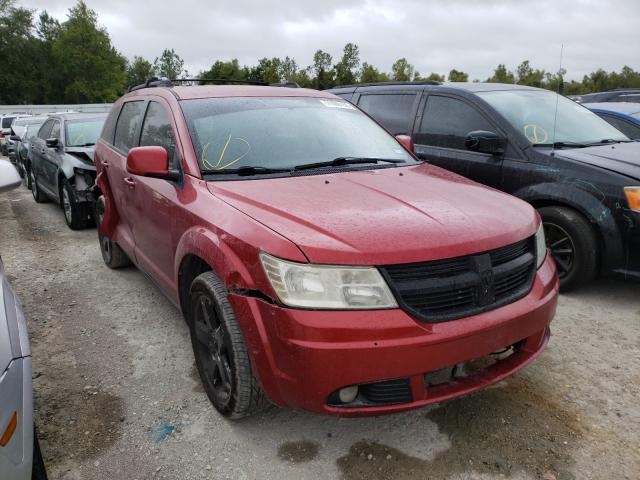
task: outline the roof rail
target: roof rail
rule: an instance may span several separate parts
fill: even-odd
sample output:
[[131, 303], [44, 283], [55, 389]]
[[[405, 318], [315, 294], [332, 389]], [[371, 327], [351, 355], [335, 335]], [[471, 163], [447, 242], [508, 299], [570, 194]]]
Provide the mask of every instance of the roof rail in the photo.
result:
[[442, 85], [442, 82], [433, 80], [425, 80], [421, 81], [395, 81], [381, 82], [361, 83], [345, 85], [338, 85], [331, 88], [363, 87], [361, 86], [374, 86], [383, 85], [387, 86], [400, 85]]
[[127, 89], [127, 93], [133, 91], [145, 88], [162, 87], [173, 87], [175, 84], [191, 82], [200, 85], [209, 83], [218, 84], [238, 84], [262, 86], [284, 87], [293, 88], [299, 88], [298, 84], [294, 82], [272, 83], [256, 80], [242, 80], [218, 78], [188, 78], [172, 79], [152, 77], [143, 84], [135, 86], [131, 86]]

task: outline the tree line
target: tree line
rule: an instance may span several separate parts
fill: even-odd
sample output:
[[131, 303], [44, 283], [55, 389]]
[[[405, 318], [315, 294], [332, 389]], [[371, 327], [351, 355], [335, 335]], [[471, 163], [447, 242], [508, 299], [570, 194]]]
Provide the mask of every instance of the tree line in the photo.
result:
[[[100, 103], [114, 101], [131, 85], [141, 84], [151, 77], [184, 78], [190, 76], [184, 67], [184, 61], [173, 49], [167, 48], [152, 61], [139, 56], [128, 59], [113, 46], [107, 30], [99, 25], [97, 13], [80, 0], [70, 9], [66, 21], [60, 22], [44, 11], [36, 15], [35, 11], [18, 5], [16, 0], [0, 0], [0, 104]], [[300, 66], [293, 57], [260, 58], [255, 66], [240, 65], [237, 59], [215, 61], [209, 69], [195, 74], [196, 78], [280, 82], [294, 82], [303, 87], [322, 89], [348, 84], [393, 81], [470, 81], [468, 73], [453, 68], [448, 74], [434, 73], [423, 75], [404, 57], [395, 61], [388, 72], [361, 60], [358, 46], [347, 42], [340, 56], [335, 58], [328, 52], [317, 49], [309, 66]], [[626, 87], [640, 87], [640, 73], [627, 65], [618, 72], [599, 69], [583, 77], [582, 81], [564, 81], [566, 71], [550, 72], [535, 68], [526, 60], [512, 70], [502, 63], [496, 67], [491, 77], [472, 81], [514, 83], [549, 89], [569, 95]]]

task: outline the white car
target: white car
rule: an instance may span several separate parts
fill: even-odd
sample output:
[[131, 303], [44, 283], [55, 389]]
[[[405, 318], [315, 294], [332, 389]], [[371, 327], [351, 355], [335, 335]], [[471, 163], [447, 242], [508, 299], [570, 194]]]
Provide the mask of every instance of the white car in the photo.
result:
[[[31, 354], [25, 319], [21, 305], [11, 288], [5, 275], [2, 260], [0, 257], [0, 480], [10, 480], [47, 479], [34, 428], [33, 412], [32, 375]], [[21, 181], [13, 165], [6, 161], [0, 160], [0, 193], [20, 185]]]

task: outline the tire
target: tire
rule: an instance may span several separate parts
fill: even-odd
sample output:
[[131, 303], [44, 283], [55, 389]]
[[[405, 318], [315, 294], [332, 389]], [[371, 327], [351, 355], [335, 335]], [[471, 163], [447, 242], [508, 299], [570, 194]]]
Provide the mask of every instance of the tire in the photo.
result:
[[556, 263], [560, 280], [560, 287], [562, 292], [568, 292], [576, 289], [594, 279], [598, 270], [598, 242], [593, 228], [585, 217], [573, 209], [559, 206], [542, 207], [539, 211], [544, 226], [547, 245]]
[[31, 480], [47, 480], [47, 475], [46, 470], [42, 456], [36, 430], [34, 427], [34, 441], [33, 456], [32, 471]]
[[30, 177], [31, 189], [34, 200], [38, 203], [44, 203], [48, 201], [48, 199], [44, 193], [40, 189], [38, 185], [37, 179], [33, 171], [34, 170], [30, 170]]
[[252, 367], [243, 337], [233, 311], [227, 297], [228, 293], [225, 287], [212, 271], [198, 275], [190, 287], [187, 317], [190, 327], [192, 344], [197, 368], [205, 390], [214, 407], [224, 416], [231, 419], [239, 419], [257, 413], [270, 405], [253, 373]]
[[63, 209], [65, 220], [68, 226], [73, 230], [85, 229], [91, 221], [91, 216], [89, 207], [77, 202], [77, 198], [74, 190], [72, 186], [66, 178], [63, 178], [62, 182], [62, 186], [60, 190], [60, 202]]
[[25, 174], [25, 184], [24, 182], [25, 187], [29, 190], [31, 190], [32, 186], [31, 174], [29, 166], [26, 162], [24, 166]]
[[128, 266], [132, 263], [128, 256], [124, 252], [115, 241], [104, 235], [100, 234], [100, 226], [104, 217], [105, 199], [102, 194], [95, 203], [93, 216], [98, 227], [98, 235], [101, 252], [104, 263], [111, 269], [116, 269]]

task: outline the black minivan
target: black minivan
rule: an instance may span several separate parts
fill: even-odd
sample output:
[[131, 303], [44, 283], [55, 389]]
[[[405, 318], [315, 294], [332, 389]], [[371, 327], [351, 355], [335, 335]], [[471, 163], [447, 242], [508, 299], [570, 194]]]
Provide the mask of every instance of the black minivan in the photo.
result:
[[524, 199], [537, 208], [544, 222], [548, 246], [557, 264], [563, 291], [571, 290], [591, 280], [599, 273], [640, 280], [640, 143], [633, 141], [583, 106], [551, 91], [524, 86], [489, 83], [424, 83], [405, 83], [366, 84], [334, 88], [331, 92], [352, 102], [373, 117], [393, 134], [408, 134], [414, 139], [416, 155], [423, 160]]

